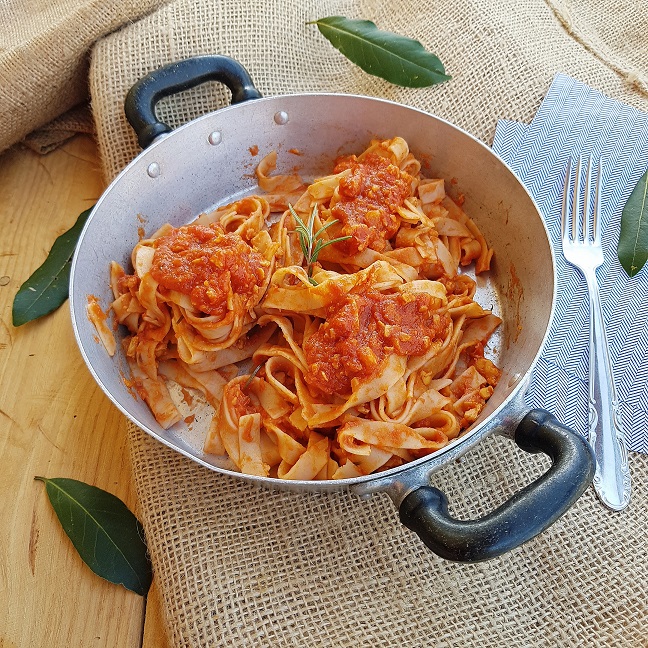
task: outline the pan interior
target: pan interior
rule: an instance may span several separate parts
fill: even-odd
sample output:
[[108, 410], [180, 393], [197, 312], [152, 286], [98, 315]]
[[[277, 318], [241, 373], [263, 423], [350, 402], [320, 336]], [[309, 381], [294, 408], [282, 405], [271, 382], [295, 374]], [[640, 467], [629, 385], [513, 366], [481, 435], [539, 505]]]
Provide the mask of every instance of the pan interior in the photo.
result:
[[[261, 157], [275, 149], [278, 154], [277, 173], [298, 171], [306, 181], [329, 173], [336, 156], [363, 151], [372, 138], [402, 136], [422, 163], [425, 176], [446, 178], [465, 198], [464, 209], [473, 218], [496, 253], [489, 274], [478, 278], [477, 302], [492, 309], [505, 321], [487, 351], [504, 373], [477, 425], [457, 442], [467, 438], [492, 414], [505, 405], [523, 376], [528, 373], [539, 353], [552, 315], [554, 283], [553, 261], [546, 231], [534, 203], [512, 172], [485, 146], [458, 128], [426, 113], [381, 100], [343, 95], [297, 95], [246, 102], [205, 116], [182, 127], [146, 150], [121, 173], [101, 198], [86, 225], [73, 262], [70, 294], [74, 330], [83, 356], [95, 379], [117, 407], [141, 428], [175, 450], [212, 469], [229, 472], [235, 469], [227, 459], [203, 454], [202, 444], [211, 413], [208, 405], [202, 406], [191, 423], [179, 423], [165, 431], [127, 385], [128, 368], [120, 349], [111, 359], [99, 342], [85, 311], [89, 295], [96, 297], [104, 310], [110, 302], [109, 265], [113, 259], [131, 271], [130, 252], [142, 235], [149, 236], [167, 221], [176, 227], [188, 223], [203, 212], [258, 191], [254, 170]], [[338, 483], [316, 482], [307, 487], [337, 489], [350, 479]]]

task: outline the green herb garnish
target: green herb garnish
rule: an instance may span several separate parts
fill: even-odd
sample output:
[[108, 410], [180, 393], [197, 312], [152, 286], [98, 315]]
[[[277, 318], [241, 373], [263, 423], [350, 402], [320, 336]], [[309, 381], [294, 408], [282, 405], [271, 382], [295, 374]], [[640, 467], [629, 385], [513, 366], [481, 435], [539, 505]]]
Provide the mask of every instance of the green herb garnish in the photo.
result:
[[349, 239], [351, 236], [345, 236], [325, 241], [321, 237], [322, 233], [337, 222], [337, 219], [330, 221], [316, 232], [313, 234], [313, 229], [316, 218], [318, 214], [318, 204], [315, 202], [307, 224], [306, 225], [289, 203], [290, 212], [297, 223], [296, 231], [298, 232], [301, 248], [306, 261], [308, 278], [311, 284], [315, 286], [319, 284], [312, 278], [313, 266], [317, 260], [320, 251], [325, 247], [335, 243]]

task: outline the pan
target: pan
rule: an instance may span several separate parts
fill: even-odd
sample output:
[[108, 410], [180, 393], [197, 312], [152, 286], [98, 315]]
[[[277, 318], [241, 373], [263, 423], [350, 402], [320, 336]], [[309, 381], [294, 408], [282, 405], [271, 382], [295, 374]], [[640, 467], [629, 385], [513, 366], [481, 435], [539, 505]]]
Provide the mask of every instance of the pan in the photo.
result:
[[[594, 467], [593, 453], [584, 438], [560, 424], [550, 412], [525, 407], [524, 395], [551, 326], [555, 302], [555, 264], [546, 229], [535, 203], [511, 170], [486, 146], [461, 129], [433, 115], [394, 102], [361, 96], [326, 93], [262, 97], [244, 67], [225, 56], [202, 56], [180, 61], [148, 74], [131, 89], [126, 100], [126, 114], [144, 150], [114, 180], [97, 203], [82, 232], [71, 268], [70, 303], [75, 338], [91, 374], [113, 403], [136, 425], [165, 445], [214, 472], [252, 481], [272, 489], [331, 491], [345, 489], [362, 497], [385, 491], [397, 506], [401, 522], [415, 532], [432, 551], [449, 560], [468, 562], [487, 560], [511, 550], [545, 530], [574, 503], [592, 480]], [[489, 305], [504, 320], [491, 351], [503, 375], [480, 417], [467, 432], [436, 453], [379, 473], [339, 480], [295, 481], [245, 475], [235, 470], [227, 459], [203, 453], [204, 425], [180, 422], [165, 431], [156, 421], [146, 404], [129, 388], [128, 367], [122, 354], [108, 357], [85, 310], [90, 297], [106, 307], [112, 300], [107, 271], [113, 259], [128, 269], [131, 251], [144, 232], [149, 236], [166, 222], [176, 227], [187, 224], [203, 212], [256, 191], [254, 172], [256, 152], [279, 151], [277, 172], [288, 172], [295, 164], [305, 180], [327, 174], [340, 153], [363, 151], [372, 138], [389, 138], [401, 136], [434, 177], [451, 178], [465, 198], [464, 207], [496, 250], [487, 281], [479, 278], [477, 302]], [[552, 459], [549, 470], [490, 513], [475, 520], [457, 520], [449, 515], [446, 495], [429, 485], [430, 474], [459, 457], [492, 434], [504, 435], [528, 453], [544, 453]], [[231, 92], [231, 105], [202, 116], [174, 130], [157, 119], [154, 108], [161, 99], [207, 81], [223, 82]]]

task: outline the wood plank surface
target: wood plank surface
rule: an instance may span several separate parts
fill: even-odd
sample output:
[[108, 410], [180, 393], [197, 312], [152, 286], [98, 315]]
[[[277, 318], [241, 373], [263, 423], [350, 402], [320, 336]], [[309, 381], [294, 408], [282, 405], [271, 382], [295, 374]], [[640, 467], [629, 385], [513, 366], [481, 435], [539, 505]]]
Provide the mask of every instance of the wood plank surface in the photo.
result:
[[137, 510], [126, 441], [126, 421], [94, 382], [82, 359], [75, 342], [67, 303], [53, 314], [16, 328], [12, 324], [12, 302], [18, 288], [45, 259], [54, 239], [73, 225], [80, 212], [92, 206], [104, 188], [94, 139], [79, 135], [45, 157], [16, 146], [0, 156], [0, 454], [0, 544], [0, 648], [107, 646], [125, 648], [144, 646], [167, 647], [157, 590], [154, 586], [148, 598], [149, 615], [143, 598], [96, 576], [85, 566], [61, 528], [47, 498], [43, 483], [34, 480], [35, 475], [72, 478], [88, 482], [117, 495], [133, 510]]

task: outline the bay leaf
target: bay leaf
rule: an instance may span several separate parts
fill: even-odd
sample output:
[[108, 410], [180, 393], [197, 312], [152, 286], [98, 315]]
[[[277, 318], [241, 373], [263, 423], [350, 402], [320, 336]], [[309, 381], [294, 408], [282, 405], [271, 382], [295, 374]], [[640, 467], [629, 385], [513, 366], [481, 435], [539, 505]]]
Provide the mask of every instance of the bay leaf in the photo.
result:
[[631, 193], [622, 211], [621, 227], [617, 251], [618, 257], [622, 266], [630, 277], [635, 276], [642, 268], [648, 259], [648, 169], [641, 178]]
[[438, 57], [427, 51], [420, 42], [391, 32], [379, 30], [373, 22], [366, 20], [353, 20], [340, 16], [331, 16], [308, 22], [316, 25], [324, 37], [346, 57], [368, 73], [382, 78], [396, 85], [408, 87], [424, 87], [444, 82], [450, 79]]
[[21, 286], [14, 299], [12, 311], [13, 326], [17, 327], [50, 313], [55, 310], [66, 301], [69, 295], [69, 283], [71, 263], [75, 248], [84, 225], [92, 209], [91, 208], [81, 213], [72, 227], [56, 239], [45, 261]]
[[113, 583], [122, 585], [132, 591], [144, 596], [150, 588], [152, 577], [152, 568], [148, 555], [142, 526], [135, 516], [119, 498], [99, 488], [74, 479], [60, 478], [48, 478], [37, 476], [34, 478], [45, 483], [47, 495], [62, 526], [82, 559], [96, 574]]

